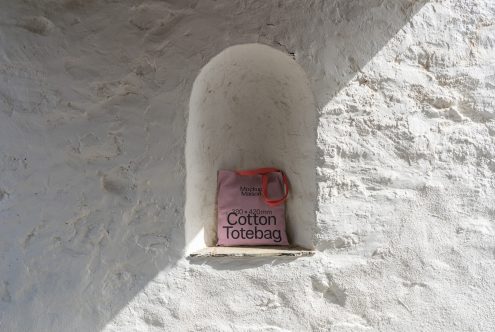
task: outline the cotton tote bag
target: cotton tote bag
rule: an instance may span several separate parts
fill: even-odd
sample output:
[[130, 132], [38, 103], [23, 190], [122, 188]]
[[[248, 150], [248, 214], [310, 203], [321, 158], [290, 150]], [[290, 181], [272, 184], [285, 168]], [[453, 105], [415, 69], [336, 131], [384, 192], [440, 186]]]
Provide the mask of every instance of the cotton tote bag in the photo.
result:
[[218, 226], [217, 233], [219, 246], [279, 245], [283, 246], [288, 245], [285, 220], [285, 204], [289, 191], [288, 179], [283, 172], [275, 168], [259, 168], [259, 169], [240, 171], [222, 170], [218, 171], [218, 189], [217, 196], [218, 218]]

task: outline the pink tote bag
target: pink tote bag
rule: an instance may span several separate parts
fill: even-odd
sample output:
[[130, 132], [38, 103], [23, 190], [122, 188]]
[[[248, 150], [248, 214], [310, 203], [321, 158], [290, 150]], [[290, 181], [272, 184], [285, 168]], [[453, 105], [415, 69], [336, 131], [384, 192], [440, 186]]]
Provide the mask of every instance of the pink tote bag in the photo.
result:
[[218, 191], [217, 195], [218, 218], [218, 246], [223, 246], [288, 245], [285, 223], [285, 204], [289, 191], [288, 179], [283, 172], [275, 168], [261, 168], [253, 170], [239, 171], [219, 170], [218, 175]]

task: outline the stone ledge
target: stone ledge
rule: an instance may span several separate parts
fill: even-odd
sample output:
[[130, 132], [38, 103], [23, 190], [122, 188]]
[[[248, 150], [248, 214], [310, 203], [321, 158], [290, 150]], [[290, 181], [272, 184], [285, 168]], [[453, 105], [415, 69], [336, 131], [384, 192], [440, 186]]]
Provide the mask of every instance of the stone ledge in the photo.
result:
[[188, 257], [267, 257], [274, 256], [272, 257], [281, 256], [293, 257], [312, 256], [315, 252], [312, 250], [295, 246], [240, 246], [236, 247], [207, 247], [192, 253]]

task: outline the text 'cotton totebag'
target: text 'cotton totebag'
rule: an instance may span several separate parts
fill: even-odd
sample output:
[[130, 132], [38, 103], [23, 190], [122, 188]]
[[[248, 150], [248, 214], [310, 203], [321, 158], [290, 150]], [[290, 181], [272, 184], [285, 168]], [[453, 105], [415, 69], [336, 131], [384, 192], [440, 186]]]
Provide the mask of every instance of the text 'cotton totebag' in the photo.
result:
[[218, 175], [218, 226], [217, 233], [219, 246], [254, 245], [288, 245], [285, 223], [285, 204], [289, 191], [287, 176], [281, 171], [275, 168], [260, 168], [253, 170], [239, 171], [219, 170]]

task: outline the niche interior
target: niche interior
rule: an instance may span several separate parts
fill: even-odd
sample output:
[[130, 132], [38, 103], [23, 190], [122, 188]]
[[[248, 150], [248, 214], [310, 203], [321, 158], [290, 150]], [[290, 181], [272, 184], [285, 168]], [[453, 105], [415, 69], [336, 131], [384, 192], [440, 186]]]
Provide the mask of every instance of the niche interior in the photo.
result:
[[[296, 256], [312, 254], [315, 223], [316, 187], [315, 173], [316, 137], [316, 108], [308, 80], [302, 68], [287, 54], [262, 44], [245, 44], [229, 47], [213, 58], [202, 68], [193, 85], [190, 99], [185, 152], [186, 164], [186, 191], [185, 220], [186, 254], [192, 256], [272, 256], [283, 255]], [[218, 169], [247, 169], [269, 166], [278, 167], [286, 172], [291, 184], [291, 194], [286, 206], [286, 221], [289, 240], [292, 246], [288, 248], [278, 248], [216, 247], [216, 228], [217, 224], [216, 207], [217, 173]]]

